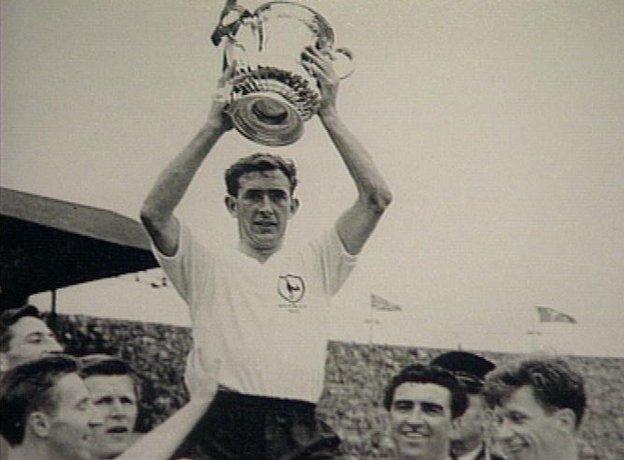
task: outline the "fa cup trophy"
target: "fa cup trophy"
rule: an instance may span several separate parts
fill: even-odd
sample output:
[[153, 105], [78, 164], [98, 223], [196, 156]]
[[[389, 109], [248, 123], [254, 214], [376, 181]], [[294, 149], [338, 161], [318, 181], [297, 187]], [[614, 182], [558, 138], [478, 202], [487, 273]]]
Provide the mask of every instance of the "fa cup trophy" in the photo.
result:
[[303, 124], [317, 112], [320, 102], [320, 95], [316, 81], [301, 64], [301, 54], [306, 46], [312, 46], [331, 59], [341, 79], [348, 77], [354, 70], [351, 52], [344, 48], [334, 49], [335, 34], [325, 18], [309, 7], [289, 1], [274, 1], [263, 4], [252, 13], [236, 4], [236, 0], [227, 0], [220, 22], [212, 36], [213, 44], [218, 45], [224, 40], [224, 67], [236, 62], [235, 73], [232, 82], [231, 100], [226, 110], [237, 130], [252, 141], [269, 146], [283, 146], [296, 142], [303, 133]]

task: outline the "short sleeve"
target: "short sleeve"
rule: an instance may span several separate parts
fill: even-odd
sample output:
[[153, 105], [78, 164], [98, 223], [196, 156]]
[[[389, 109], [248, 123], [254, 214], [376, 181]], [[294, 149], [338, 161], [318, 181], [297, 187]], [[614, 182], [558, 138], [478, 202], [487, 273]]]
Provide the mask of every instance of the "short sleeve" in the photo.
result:
[[341, 241], [339, 236], [335, 227], [325, 232], [314, 246], [314, 250], [317, 251], [320, 261], [326, 292], [330, 295], [335, 295], [341, 288], [355, 266], [357, 260], [357, 256], [349, 254]]
[[213, 260], [209, 251], [200, 243], [195, 239], [187, 225], [181, 224], [178, 248], [177, 252], [172, 256], [168, 256], [160, 252], [152, 241], [152, 250], [161, 267], [180, 295], [192, 309], [197, 304], [198, 298], [201, 294], [201, 290], [212, 271]]

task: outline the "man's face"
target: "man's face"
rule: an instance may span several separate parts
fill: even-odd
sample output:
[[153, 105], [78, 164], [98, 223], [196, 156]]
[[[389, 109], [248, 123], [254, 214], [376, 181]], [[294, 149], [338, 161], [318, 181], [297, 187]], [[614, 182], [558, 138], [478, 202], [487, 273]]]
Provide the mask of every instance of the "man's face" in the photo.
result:
[[487, 417], [487, 412], [483, 396], [478, 394], [468, 394], [469, 406], [462, 416], [454, 420], [453, 427], [450, 434], [451, 448], [455, 453], [467, 453], [463, 451], [468, 447], [476, 446], [481, 443], [483, 435], [484, 427]]
[[76, 373], [61, 377], [54, 389], [56, 404], [56, 409], [48, 416], [49, 426], [47, 438], [47, 445], [54, 458], [73, 460], [91, 460], [90, 446], [93, 440], [93, 428], [101, 423], [101, 419], [93, 408], [88, 390], [83, 381]]
[[393, 437], [400, 459], [443, 459], [447, 457], [449, 445], [448, 438], [451, 427], [450, 392], [447, 388], [431, 383], [421, 383], [407, 382], [398, 386], [395, 390], [393, 401], [390, 410], [390, 423]]
[[96, 375], [85, 378], [85, 382], [95, 407], [104, 423], [94, 429], [94, 437], [91, 451], [96, 459], [101, 459], [115, 458], [125, 451], [133, 441], [133, 432], [138, 412], [137, 398], [136, 397], [134, 383], [131, 377], [127, 375]]
[[566, 428], [554, 412], [550, 414], [544, 410], [534, 396], [532, 388], [524, 385], [514, 392], [500, 407], [496, 407], [494, 414], [495, 419], [494, 434], [495, 441], [500, 444], [508, 460], [549, 460], [561, 458], [561, 453], [568, 447], [570, 442], [574, 442]]
[[11, 337], [8, 351], [2, 354], [2, 371], [5, 371], [25, 362], [38, 358], [47, 353], [61, 352], [63, 349], [56, 339], [54, 335], [44, 322], [39, 318], [31, 316], [26, 316], [17, 320], [14, 324], [10, 326]]
[[297, 209], [297, 201], [291, 197], [289, 180], [281, 170], [270, 170], [268, 171], [256, 171], [243, 174], [239, 180], [240, 187], [237, 198], [230, 197], [226, 198], [230, 212], [238, 219], [239, 237], [244, 245], [257, 250], [272, 250], [280, 247], [289, 220]]

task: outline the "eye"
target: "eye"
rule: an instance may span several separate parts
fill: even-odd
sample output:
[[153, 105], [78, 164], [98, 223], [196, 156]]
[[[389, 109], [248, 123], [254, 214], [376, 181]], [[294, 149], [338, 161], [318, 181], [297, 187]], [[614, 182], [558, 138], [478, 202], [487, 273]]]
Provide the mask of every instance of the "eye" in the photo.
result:
[[521, 424], [525, 422], [527, 418], [528, 417], [524, 414], [520, 413], [520, 412], [513, 411], [508, 414], [508, 419], [512, 422], [516, 424]]
[[136, 402], [132, 399], [127, 397], [123, 397], [121, 398], [120, 399], [121, 403], [127, 405], [134, 405], [135, 403]]
[[248, 190], [247, 192], [246, 190], [244, 197], [246, 200], [253, 201], [260, 201], [262, 198], [262, 192], [259, 190]]
[[423, 403], [422, 406], [424, 412], [429, 414], [438, 415], [443, 414], [444, 410], [445, 409], [441, 406], [437, 404], [427, 403]]
[[413, 403], [409, 401], [395, 401], [393, 405], [394, 409], [399, 412], [405, 412], [410, 411], [413, 407]]
[[286, 200], [288, 195], [285, 191], [281, 190], [271, 190], [270, 193], [270, 197], [272, 201], [277, 202], [284, 201]]
[[107, 396], [95, 400], [94, 403], [94, 405], [99, 406], [107, 404], [112, 404], [113, 401], [111, 397]]
[[32, 334], [28, 336], [27, 341], [28, 343], [33, 344], [37, 344], [42, 343], [43, 339], [43, 335], [39, 333], [35, 333], [37, 334]]

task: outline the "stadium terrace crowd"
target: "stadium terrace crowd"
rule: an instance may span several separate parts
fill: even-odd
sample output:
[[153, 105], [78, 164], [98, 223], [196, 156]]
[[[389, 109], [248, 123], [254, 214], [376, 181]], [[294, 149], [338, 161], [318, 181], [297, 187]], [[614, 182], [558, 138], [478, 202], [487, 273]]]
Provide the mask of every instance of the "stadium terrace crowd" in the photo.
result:
[[[615, 439], [611, 449], [593, 449], [588, 441], [577, 444], [573, 435], [591, 414], [583, 414], [583, 380], [588, 388], [614, 388], [616, 372], [609, 379], [597, 380], [591, 369], [604, 368], [602, 375], [607, 375], [614, 363], [609, 360], [570, 358], [571, 366], [559, 360], [524, 358], [499, 354], [478, 355], [461, 351], [418, 350], [399, 347], [359, 345], [331, 342], [326, 367], [325, 392], [319, 403], [319, 415], [339, 433], [342, 444], [335, 458], [438, 458], [429, 454], [437, 449], [448, 450], [452, 458], [551, 458], [616, 459], [622, 453]], [[181, 376], [185, 365], [185, 356], [191, 347], [188, 328], [83, 317], [42, 318], [33, 306], [2, 312], [0, 355], [3, 373], [0, 395], [2, 411], [2, 458], [211, 458], [184, 439], [192, 424], [207, 407], [206, 401], [189, 417], [185, 428], [175, 421], [177, 428], [187, 429], [166, 447], [161, 443], [172, 436], [166, 421], [190, 400], [181, 378], [167, 379], [172, 375]], [[540, 408], [544, 403], [544, 414], [560, 414], [565, 430], [554, 429], [556, 445], [578, 447], [578, 457], [555, 457], [552, 452], [538, 450], [552, 445], [531, 437], [531, 432], [524, 428], [524, 438], [510, 437], [514, 424], [520, 424], [524, 410]], [[516, 395], [528, 397], [514, 388], [529, 388], [534, 380], [543, 386], [549, 382], [543, 375], [555, 377], [554, 396], [575, 395], [563, 414], [552, 410], [559, 402], [539, 402], [534, 407], [521, 398], [519, 408], [511, 405]], [[22, 381], [37, 381], [33, 393], [47, 393], [47, 397], [28, 397], [30, 415], [18, 421], [14, 417], [22, 412], [9, 401], [8, 387], [27, 374]], [[64, 389], [77, 398], [86, 387], [89, 403], [75, 399], [89, 409], [91, 417], [75, 417], [76, 409], [66, 406]], [[444, 436], [423, 438], [441, 440], [425, 453], [419, 453], [419, 431], [440, 429]], [[463, 387], [466, 410], [459, 418], [452, 398], [435, 398]], [[425, 419], [419, 421], [418, 412], [431, 402], [428, 412], [447, 411], [442, 424]], [[460, 456], [461, 449], [477, 444], [488, 449], [487, 456]], [[538, 451], [523, 456], [513, 450], [519, 438]], [[36, 456], [29, 450], [8, 453], [12, 442], [19, 446], [20, 437], [30, 448], [37, 446]], [[141, 451], [140, 440], [146, 440], [149, 447], [162, 446], [163, 452]], [[617, 409], [606, 402], [605, 415], [616, 418]], [[50, 453], [37, 445], [40, 435], [50, 446]], [[602, 433], [582, 432], [586, 440]], [[149, 432], [158, 436], [158, 443], [149, 442]], [[482, 375], [495, 363], [501, 363], [499, 368]], [[533, 393], [547, 395], [548, 385]], [[541, 425], [538, 434], [547, 433], [547, 425]], [[81, 356], [72, 359], [65, 354], [70, 351]], [[164, 350], [168, 360], [156, 359]], [[131, 445], [135, 450], [119, 457]], [[89, 337], [100, 337], [98, 341], [88, 343]], [[473, 417], [476, 407], [483, 417]], [[167, 345], [158, 348], [152, 345], [157, 342]], [[455, 390], [439, 390], [449, 385]], [[589, 377], [580, 380], [579, 372]], [[617, 433], [617, 428], [602, 428]], [[484, 380], [480, 393], [475, 393]]]
[[[389, 354], [364, 362], [367, 372], [359, 374], [355, 365], [334, 361], [343, 382], [350, 381], [353, 386], [324, 386], [331, 300], [347, 280], [367, 242], [394, 197], [372, 158], [341, 117], [336, 104], [340, 79], [322, 42], [303, 50], [300, 63], [317, 81], [320, 96], [316, 113], [356, 192], [356, 199], [321, 236], [301, 245], [286, 240], [287, 227], [302, 205], [294, 192], [299, 180], [294, 162], [270, 153], [257, 153], [238, 159], [225, 172], [225, 211], [237, 224], [238, 246], [226, 249], [219, 241], [200, 241], [174, 211], [216, 144], [234, 125], [226, 110], [233, 90], [246, 93], [236, 61], [226, 61], [205, 122], [191, 142], [164, 167], [142, 205], [140, 218], [151, 239], [153, 252], [175, 289], [189, 307], [192, 338], [177, 342], [153, 325], [156, 334], [147, 334], [141, 325], [117, 332], [113, 342], [99, 325], [90, 323], [77, 330], [54, 324], [58, 337], [30, 305], [2, 312], [0, 338], [1, 377], [0, 388], [2, 459], [15, 460], [167, 459], [172, 458], [266, 460], [271, 459], [390, 458], [420, 460], [531, 460], [569, 460], [578, 458], [577, 435], [585, 416], [586, 398], [584, 378], [564, 361], [553, 359], [529, 359], [511, 366], [500, 366], [482, 356], [460, 351], [425, 357], [419, 354], [399, 367]], [[277, 103], [257, 102], [252, 107], [271, 126], [286, 116]], [[358, 435], [371, 441], [371, 449], [353, 454], [343, 448], [358, 442]], [[178, 390], [162, 395], [156, 388], [185, 386], [189, 395]], [[181, 350], [188, 351], [185, 362], [172, 365]], [[383, 423], [387, 428], [385, 438], [375, 432]], [[221, 219], [212, 215], [210, 225], [220, 225]]]

